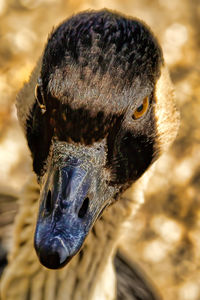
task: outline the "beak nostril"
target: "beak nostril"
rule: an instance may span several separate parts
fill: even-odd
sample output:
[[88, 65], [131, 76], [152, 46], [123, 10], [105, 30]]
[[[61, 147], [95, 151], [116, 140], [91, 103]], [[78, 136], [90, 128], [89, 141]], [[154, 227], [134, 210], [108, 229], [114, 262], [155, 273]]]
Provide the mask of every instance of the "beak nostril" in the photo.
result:
[[87, 196], [84, 200], [82, 205], [78, 213], [78, 217], [81, 218], [83, 218], [87, 212], [89, 204], [89, 199]]
[[45, 208], [47, 212], [51, 212], [52, 205], [51, 196], [51, 192], [49, 189], [47, 196], [45, 204]]

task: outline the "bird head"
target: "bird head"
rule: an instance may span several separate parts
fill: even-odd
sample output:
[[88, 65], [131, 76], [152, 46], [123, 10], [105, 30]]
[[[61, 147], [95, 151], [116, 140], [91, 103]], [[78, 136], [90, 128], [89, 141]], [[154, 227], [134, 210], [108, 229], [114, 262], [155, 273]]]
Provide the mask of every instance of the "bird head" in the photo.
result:
[[35, 248], [42, 265], [54, 269], [64, 266], [80, 249], [90, 230], [105, 208], [109, 206], [147, 170], [174, 138], [178, 127], [176, 110], [173, 103], [174, 99], [170, 82], [164, 63], [161, 48], [149, 28], [140, 21], [106, 10], [95, 12], [85, 12], [78, 14], [67, 20], [51, 33], [45, 48], [44, 53], [30, 79], [18, 96], [17, 105], [19, 119], [24, 129], [33, 160], [33, 169], [37, 176], [40, 187], [40, 204], [35, 234]]

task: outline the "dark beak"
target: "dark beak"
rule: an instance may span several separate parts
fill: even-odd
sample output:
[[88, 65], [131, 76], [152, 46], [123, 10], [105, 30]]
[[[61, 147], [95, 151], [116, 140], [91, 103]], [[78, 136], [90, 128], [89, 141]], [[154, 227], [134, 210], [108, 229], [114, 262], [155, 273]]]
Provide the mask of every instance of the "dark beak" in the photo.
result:
[[[51, 166], [49, 169], [47, 178], [41, 190], [40, 206], [35, 235], [35, 248], [40, 261], [46, 268], [55, 269], [62, 267], [67, 264], [70, 260], [80, 249], [89, 231], [96, 220], [103, 210], [108, 205], [110, 198], [110, 193], [106, 193], [106, 186], [101, 173], [101, 168], [92, 164], [73, 157], [70, 157], [63, 167]], [[100, 176], [96, 176], [98, 172]]]

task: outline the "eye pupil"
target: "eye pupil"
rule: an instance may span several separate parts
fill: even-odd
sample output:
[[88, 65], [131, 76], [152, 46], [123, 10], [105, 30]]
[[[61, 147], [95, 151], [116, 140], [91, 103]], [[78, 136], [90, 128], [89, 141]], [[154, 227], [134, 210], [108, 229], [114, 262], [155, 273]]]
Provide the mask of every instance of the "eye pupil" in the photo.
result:
[[137, 108], [137, 112], [141, 112], [143, 109], [143, 104], [141, 105]]

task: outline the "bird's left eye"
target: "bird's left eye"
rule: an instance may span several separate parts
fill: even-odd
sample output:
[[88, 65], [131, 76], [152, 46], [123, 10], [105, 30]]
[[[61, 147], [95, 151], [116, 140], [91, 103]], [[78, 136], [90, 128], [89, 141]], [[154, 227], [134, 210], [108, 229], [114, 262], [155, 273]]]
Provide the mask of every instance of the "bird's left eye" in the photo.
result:
[[149, 106], [149, 97], [145, 97], [143, 100], [143, 103], [138, 107], [137, 108], [134, 112], [132, 116], [134, 120], [135, 119], [138, 119], [144, 115], [147, 111]]

